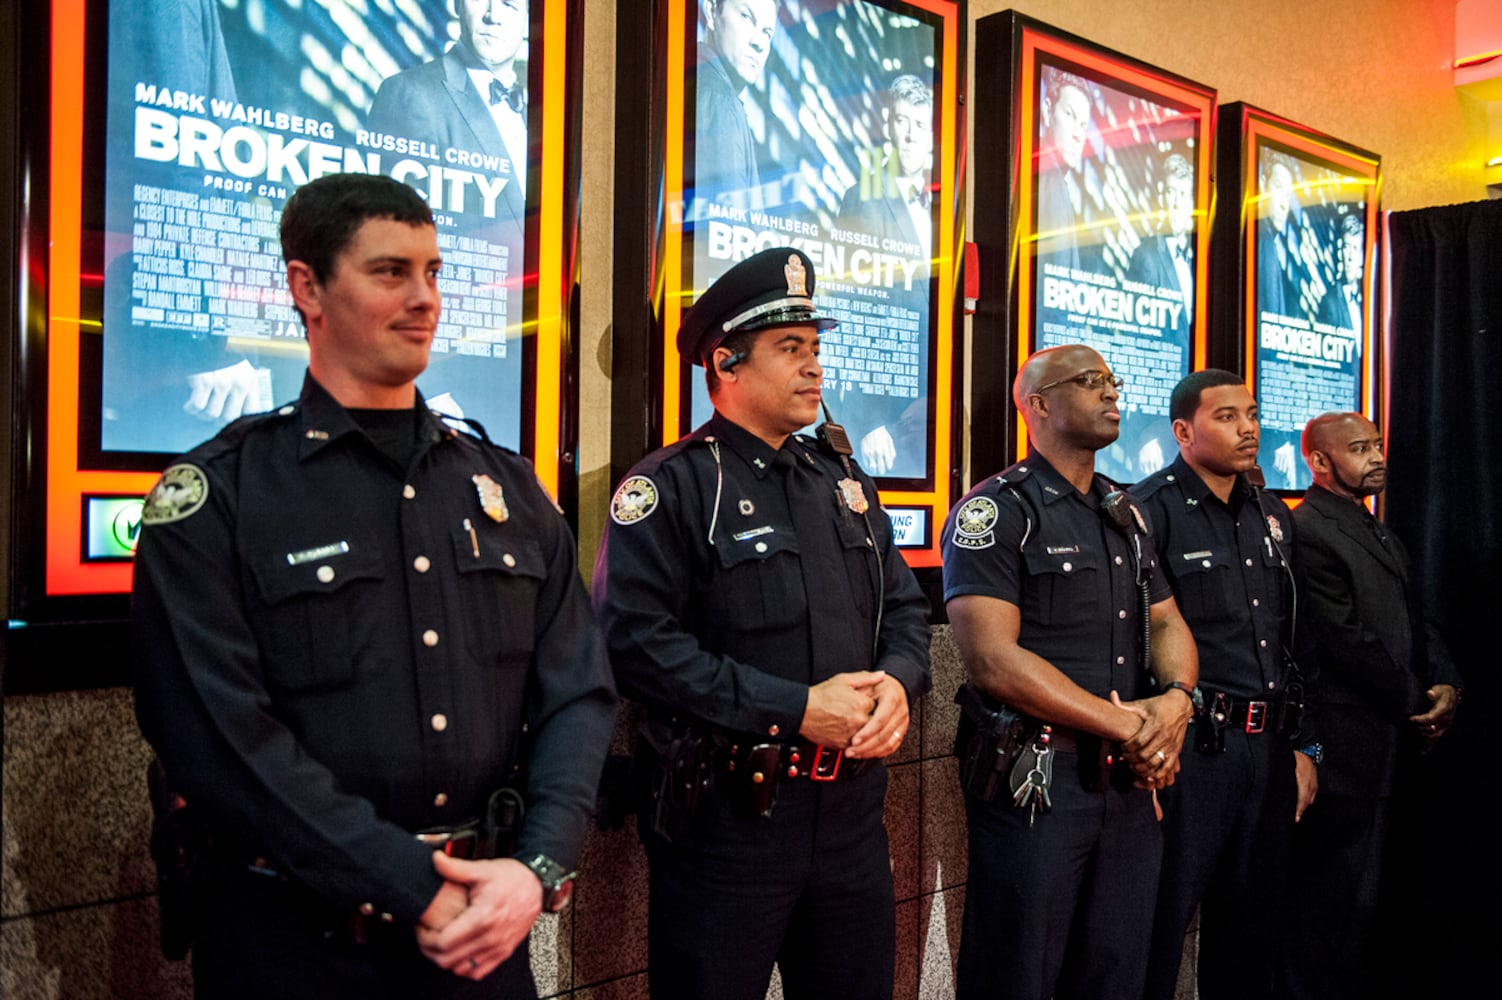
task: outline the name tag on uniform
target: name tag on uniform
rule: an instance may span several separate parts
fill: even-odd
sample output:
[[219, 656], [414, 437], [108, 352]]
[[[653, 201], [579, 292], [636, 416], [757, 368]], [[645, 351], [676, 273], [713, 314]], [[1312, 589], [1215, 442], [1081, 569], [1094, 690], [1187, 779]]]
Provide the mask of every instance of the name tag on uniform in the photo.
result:
[[769, 525], [736, 533], [732, 536], [735, 541], [744, 541], [759, 536], [775, 532], [774, 528]]
[[338, 542], [286, 554], [289, 565], [295, 566], [305, 563], [348, 553], [350, 548], [347, 542], [342, 540]]
[[1200, 551], [1184, 553], [1181, 558], [1185, 560], [1197, 560], [1207, 558], [1213, 554], [1211, 550]]

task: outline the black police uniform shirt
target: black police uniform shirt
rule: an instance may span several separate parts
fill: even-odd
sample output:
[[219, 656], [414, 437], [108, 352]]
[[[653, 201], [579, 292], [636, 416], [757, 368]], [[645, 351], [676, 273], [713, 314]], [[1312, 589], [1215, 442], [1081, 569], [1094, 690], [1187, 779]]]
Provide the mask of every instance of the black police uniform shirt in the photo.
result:
[[[618, 487], [594, 576], [594, 600], [622, 694], [647, 705], [657, 717], [687, 717], [731, 731], [794, 739], [804, 714], [809, 686], [841, 672], [882, 669], [902, 684], [911, 704], [930, 687], [927, 603], [893, 543], [890, 522], [876, 501], [875, 485], [851, 463], [869, 508], [864, 519], [847, 505], [838, 485], [846, 476], [840, 464], [807, 439], [792, 436], [779, 451], [717, 413], [690, 436], [647, 457]], [[796, 515], [789, 501], [792, 474], [809, 493]], [[879, 639], [873, 644], [878, 598], [882, 601]]]
[[298, 405], [238, 421], [170, 467], [152, 493], [136, 559], [134, 603], [138, 720], [177, 788], [222, 840], [267, 859], [337, 905], [364, 905], [415, 923], [440, 887], [430, 854], [411, 832], [477, 818], [529, 743], [526, 818], [518, 846], [571, 866], [582, 841], [615, 714], [615, 690], [576, 567], [575, 540], [523, 458], [447, 427], [418, 400], [416, 449], [405, 470], [382, 452], [310, 375]]
[[[1141, 615], [1132, 541], [1108, 519], [1100, 504], [1113, 486], [1097, 475], [1088, 494], [1082, 494], [1035, 451], [1026, 460], [980, 483], [951, 510], [941, 535], [945, 601], [969, 594], [999, 599], [1020, 608], [1019, 645], [1049, 662], [1086, 691], [1104, 699], [1115, 689], [1125, 701], [1151, 694], [1140, 653]], [[1154, 605], [1172, 595], [1158, 568], [1151, 537], [1134, 528], [1141, 539], [1141, 558], [1149, 572], [1149, 599]]]
[[1290, 511], [1281, 499], [1264, 491], [1261, 509], [1247, 484], [1238, 476], [1227, 504], [1217, 498], [1181, 456], [1131, 489], [1148, 516], [1163, 573], [1169, 581], [1180, 610], [1196, 640], [1200, 665], [1199, 686], [1207, 693], [1224, 692], [1237, 701], [1270, 700], [1281, 694], [1287, 682], [1283, 649], [1289, 637], [1283, 631], [1290, 584], [1285, 558], [1293, 552], [1294, 528]]

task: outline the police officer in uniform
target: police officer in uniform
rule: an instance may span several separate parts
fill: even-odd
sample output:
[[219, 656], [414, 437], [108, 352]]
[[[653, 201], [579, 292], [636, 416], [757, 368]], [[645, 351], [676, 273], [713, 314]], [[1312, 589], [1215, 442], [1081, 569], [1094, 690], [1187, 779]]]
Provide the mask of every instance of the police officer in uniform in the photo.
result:
[[886, 757], [902, 744], [912, 703], [929, 687], [927, 606], [897, 549], [871, 481], [842, 448], [795, 433], [819, 417], [822, 372], [818, 359], [819, 333], [834, 324], [814, 309], [814, 267], [801, 251], [777, 247], [742, 260], [711, 286], [689, 312], [677, 339], [680, 355], [704, 366], [715, 414], [690, 436], [647, 457], [618, 486], [594, 578], [594, 599], [622, 692], [646, 707], [642, 749], [649, 791], [639, 821], [650, 869], [649, 972], [653, 997], [761, 1000], [776, 961], [787, 997], [890, 997], [894, 980], [894, 899], [883, 814]]
[[[1153, 792], [1174, 780], [1198, 672], [1193, 641], [1156, 564], [1152, 540], [1131, 501], [1094, 472], [1094, 455], [1119, 434], [1118, 380], [1094, 349], [1069, 344], [1028, 357], [1013, 385], [1014, 401], [1027, 424], [1031, 448], [1026, 460], [983, 482], [957, 504], [943, 529], [944, 589], [949, 615], [970, 683], [990, 709], [1020, 712], [1027, 727], [1016, 769], [988, 799], [965, 780], [970, 866], [956, 987], [960, 997], [1128, 997], [1141, 993], [1161, 849]], [[1144, 635], [1150, 635], [1151, 677], [1141, 654]]]
[[1180, 451], [1174, 462], [1132, 488], [1149, 517], [1161, 566], [1199, 649], [1201, 706], [1191, 724], [1181, 770], [1173, 787], [1163, 793], [1165, 847], [1146, 997], [1167, 1000], [1175, 995], [1184, 937], [1196, 906], [1200, 907], [1199, 993], [1205, 998], [1266, 996], [1270, 991], [1285, 914], [1280, 905], [1294, 823], [1312, 801], [1317, 785], [1314, 759], [1321, 751], [1304, 727], [1305, 683], [1294, 662], [1313, 667], [1310, 655], [1293, 658], [1295, 593], [1291, 565], [1295, 536], [1291, 515], [1282, 500], [1249, 484], [1246, 474], [1256, 466], [1260, 439], [1257, 403], [1238, 375], [1212, 368], [1188, 375], [1174, 389], [1169, 410]]
[[[575, 541], [525, 460], [480, 438], [454, 431], [426, 409], [413, 381], [425, 368], [440, 309], [436, 232], [428, 206], [405, 184], [371, 175], [330, 175], [305, 185], [288, 200], [280, 227], [290, 292], [308, 330], [310, 359], [301, 399], [273, 413], [241, 419], [169, 467], [147, 499], [135, 574], [136, 702], [139, 721], [209, 845], [194, 867], [194, 988], [202, 997], [535, 997], [525, 942], [536, 916], [565, 904], [617, 706], [613, 683], [576, 568]], [[502, 822], [518, 791], [526, 809], [520, 824]]]

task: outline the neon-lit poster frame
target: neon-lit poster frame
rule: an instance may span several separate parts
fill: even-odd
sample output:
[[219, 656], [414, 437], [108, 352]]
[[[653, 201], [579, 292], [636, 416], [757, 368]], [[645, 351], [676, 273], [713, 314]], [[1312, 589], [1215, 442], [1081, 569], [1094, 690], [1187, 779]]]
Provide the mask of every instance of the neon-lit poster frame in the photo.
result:
[[[1290, 423], [1284, 410], [1298, 410], [1304, 420], [1331, 409], [1355, 409], [1378, 421], [1382, 358], [1377, 320], [1381, 169], [1378, 155], [1253, 106], [1239, 102], [1221, 107], [1219, 173], [1223, 196], [1216, 216], [1214, 256], [1217, 324], [1235, 337], [1218, 345], [1217, 365], [1242, 372], [1262, 408], [1262, 466], [1270, 487], [1291, 496], [1301, 494], [1310, 479], [1299, 444], [1302, 419]], [[1304, 237], [1291, 253], [1284, 249], [1278, 270], [1296, 275], [1290, 280], [1273, 280], [1278, 237], [1270, 216], [1284, 214], [1287, 231]], [[1343, 226], [1361, 231], [1349, 235], [1361, 254], [1345, 259]], [[1350, 377], [1349, 393], [1338, 399], [1320, 394]], [[1341, 292], [1343, 276], [1360, 267], [1347, 303]], [[1274, 197], [1286, 198], [1280, 213]]]
[[[1026, 431], [1010, 399], [1011, 380], [1027, 357], [1045, 345], [1093, 339], [1119, 373], [1125, 375], [1123, 441], [1130, 432], [1133, 385], [1151, 388], [1151, 406], [1165, 414], [1167, 393], [1182, 375], [1205, 364], [1209, 351], [1208, 289], [1216, 111], [1215, 90], [1008, 10], [977, 21], [975, 160], [987, 166], [977, 183], [975, 230], [980, 255], [981, 296], [973, 329], [972, 424], [990, 429], [971, 444], [972, 479], [1006, 467], [1027, 451]], [[1192, 289], [1185, 314], [1185, 293], [1168, 289], [1173, 277], [1144, 278], [1135, 270], [1139, 259], [1170, 235], [1178, 237]], [[1080, 152], [1065, 156], [1062, 143], [1045, 142], [1039, 131], [1071, 90], [1086, 110]], [[1166, 200], [1172, 170], [1185, 174], [1193, 205], [1189, 233], [1172, 232]], [[1130, 456], [1141, 468], [1122, 463], [1118, 478], [1136, 479], [1152, 471], [1149, 452], [1134, 445]], [[1056, 191], [1070, 194], [1076, 221], [1059, 224]], [[1158, 442], [1153, 455], [1172, 461], [1172, 439]], [[1054, 183], [1068, 161], [1074, 177], [1068, 188]]]
[[[86, 496], [145, 494], [171, 454], [120, 453], [126, 458], [98, 461], [98, 448], [84, 447], [84, 421], [97, 416], [100, 373], [88, 337], [105, 335], [97, 302], [104, 277], [96, 263], [104, 237], [97, 201], [85, 193], [85, 184], [101, 185], [106, 59], [100, 33], [108, 18], [102, 0], [56, 0], [33, 16], [32, 37], [47, 33], [43, 50], [15, 53], [33, 68], [32, 78], [50, 81], [50, 134], [24, 170], [44, 181], [45, 210], [31, 205], [31, 226], [47, 235], [45, 285], [36, 273], [21, 275], [46, 300], [45, 315], [27, 316], [26, 342], [39, 346], [38, 361], [16, 376], [16, 393], [27, 415], [26, 440], [43, 443], [17, 478], [43, 487], [16, 498], [21, 542], [12, 558], [12, 627], [51, 621], [122, 619], [133, 570], [129, 561], [84, 558], [84, 508]], [[571, 325], [578, 280], [578, 104], [582, 17], [579, 0], [532, 1], [527, 87], [532, 103], [526, 221], [527, 266], [516, 276], [523, 301], [521, 335], [524, 340], [520, 450], [534, 461], [540, 480], [571, 510], [576, 509], [577, 347]]]
[[[695, 75], [699, 5], [689, 0], [658, 0], [650, 26], [625, 26], [618, 38], [617, 187], [617, 291], [612, 472], [618, 477], [648, 450], [679, 439], [708, 414], [702, 398], [694, 411], [704, 374], [678, 357], [676, 337], [683, 315], [699, 291], [694, 267], [704, 268], [705, 251], [693, 252], [694, 225], [708, 228], [696, 205], [693, 121], [696, 110]], [[959, 343], [958, 290], [962, 221], [959, 209], [964, 136], [962, 110], [964, 7], [950, 0], [862, 0], [864, 7], [928, 26], [935, 44], [927, 65], [882, 68], [870, 82], [868, 103], [850, 109], [805, 101], [795, 112], [806, 142], [830, 141], [836, 130], [882, 120], [876, 106], [893, 76], [915, 72], [931, 88], [933, 137], [929, 195], [934, 229], [928, 262], [931, 282], [922, 297], [927, 332], [926, 383], [926, 454], [916, 475], [876, 476], [883, 504], [894, 516], [905, 511], [922, 527], [902, 549], [914, 567], [938, 567], [937, 531], [957, 488]], [[804, 30], [809, 44], [829, 45], [838, 32], [855, 31], [837, 14], [853, 0], [779, 0], [772, 59], [793, 67], [813, 89], [831, 73], [790, 41]], [[841, 297], [840, 285], [856, 285], [853, 264], [833, 274], [816, 260], [816, 297], [826, 309]], [[826, 396], [837, 420], [844, 420], [831, 388], [840, 378], [838, 330], [825, 336]], [[638, 229], [622, 223], [635, 214], [621, 194], [637, 186], [651, 193]], [[837, 198], [824, 202], [815, 227], [831, 243], [839, 223], [825, 224], [845, 210]], [[816, 179], [813, 189], [849, 195], [861, 182], [855, 175]], [[654, 100], [644, 109], [636, 98], [642, 78], [652, 79]], [[649, 166], [638, 173], [631, 159], [636, 145]], [[881, 125], [876, 125], [865, 138], [879, 150]], [[633, 386], [645, 367], [648, 377], [638, 392]], [[700, 181], [698, 193], [707, 201], [708, 182]], [[625, 80], [635, 79], [637, 92], [628, 94]], [[826, 161], [823, 171], [840, 171]], [[851, 242], [852, 258], [861, 244]]]

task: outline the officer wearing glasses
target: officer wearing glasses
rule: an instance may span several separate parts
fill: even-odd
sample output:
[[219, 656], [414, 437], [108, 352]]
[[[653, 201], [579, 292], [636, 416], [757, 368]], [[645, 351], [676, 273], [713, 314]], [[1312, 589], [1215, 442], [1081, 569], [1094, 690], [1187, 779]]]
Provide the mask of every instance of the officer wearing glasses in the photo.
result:
[[1136, 504], [1094, 473], [1095, 454], [1118, 437], [1120, 381], [1093, 349], [1071, 344], [1038, 352], [1027, 360], [1014, 382], [1013, 399], [1028, 428], [1031, 449], [1025, 460], [980, 484], [954, 507], [943, 530], [944, 597], [973, 694], [960, 729], [961, 758], [992, 712], [1018, 712], [1021, 738], [998, 743], [1009, 765], [990, 795], [966, 778], [969, 875], [957, 980], [958, 997], [1136, 996], [1142, 991], [1162, 844], [1155, 813], [1155, 790], [1173, 783], [1199, 672], [1194, 642], [1172, 598]]

